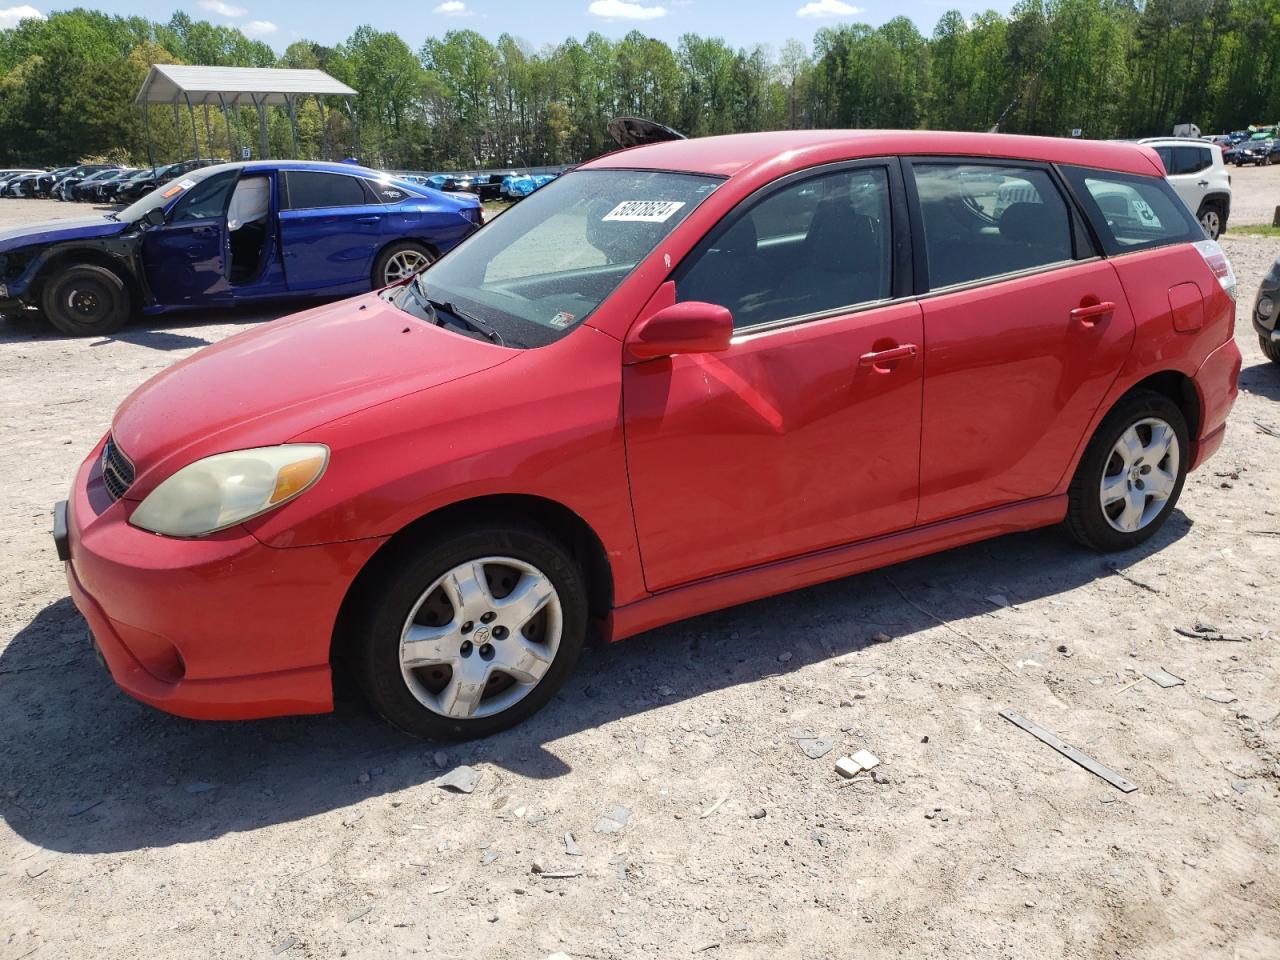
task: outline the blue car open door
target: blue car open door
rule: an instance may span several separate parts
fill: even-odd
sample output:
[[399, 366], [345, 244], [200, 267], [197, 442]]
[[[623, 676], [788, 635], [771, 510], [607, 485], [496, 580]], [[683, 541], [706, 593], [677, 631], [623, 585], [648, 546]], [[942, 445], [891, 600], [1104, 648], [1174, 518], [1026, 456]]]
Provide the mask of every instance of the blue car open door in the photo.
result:
[[[141, 247], [141, 255], [148, 285], [158, 304], [169, 306], [185, 305], [207, 305], [230, 297], [226, 208], [232, 189], [241, 171], [231, 170], [197, 182], [170, 210], [165, 225], [147, 228]], [[179, 181], [165, 190], [185, 189]]]
[[279, 219], [287, 286], [290, 291], [324, 291], [337, 287], [367, 288], [371, 281], [372, 264], [385, 228], [386, 207], [378, 202], [362, 178], [333, 172], [305, 170], [284, 171], [284, 188]]

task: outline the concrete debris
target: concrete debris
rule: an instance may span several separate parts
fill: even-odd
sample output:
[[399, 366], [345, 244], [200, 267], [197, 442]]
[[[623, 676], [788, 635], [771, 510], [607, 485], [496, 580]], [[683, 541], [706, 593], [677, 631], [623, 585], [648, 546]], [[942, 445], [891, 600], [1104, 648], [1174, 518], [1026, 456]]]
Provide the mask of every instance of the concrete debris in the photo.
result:
[[766, 808], [760, 807], [751, 811], [749, 815], [751, 819], [764, 819], [767, 815]]
[[367, 905], [365, 906], [351, 911], [346, 918], [346, 923], [351, 923], [365, 916], [373, 910], [373, 905]]
[[272, 955], [279, 955], [290, 949], [298, 943], [298, 938], [291, 936], [282, 940], [272, 947]]
[[830, 738], [816, 737], [814, 738], [800, 738], [797, 742], [802, 751], [811, 759], [820, 759], [834, 749], [837, 740]]
[[436, 778], [435, 783], [439, 787], [466, 794], [473, 792], [481, 777], [481, 770], [462, 764], [443, 776]]
[[600, 817], [595, 827], [595, 832], [610, 834], [619, 832], [626, 826], [631, 815], [631, 810], [623, 806], [618, 806]]
[[837, 760], [835, 767], [836, 770], [843, 778], [850, 779], [862, 772], [862, 767], [847, 757], [842, 757]]
[[433, 761], [436, 767], [442, 769], [448, 765], [449, 759], [447, 754], [443, 751], [436, 751], [433, 755]]
[[868, 751], [864, 749], [853, 754], [851, 759], [860, 766], [862, 770], [868, 771], [879, 764], [878, 758]]
[[1159, 667], [1155, 667], [1144, 671], [1144, 675], [1156, 683], [1163, 688], [1169, 688], [1185, 684], [1184, 680], [1170, 673]]
[[1222, 704], [1229, 704], [1237, 701], [1237, 699], [1234, 694], [1224, 690], [1212, 691], [1205, 694], [1206, 698], [1214, 702]]
[[582, 856], [582, 851], [578, 844], [574, 835], [571, 831], [564, 834], [564, 843], [566, 850], [566, 855], [571, 856]]

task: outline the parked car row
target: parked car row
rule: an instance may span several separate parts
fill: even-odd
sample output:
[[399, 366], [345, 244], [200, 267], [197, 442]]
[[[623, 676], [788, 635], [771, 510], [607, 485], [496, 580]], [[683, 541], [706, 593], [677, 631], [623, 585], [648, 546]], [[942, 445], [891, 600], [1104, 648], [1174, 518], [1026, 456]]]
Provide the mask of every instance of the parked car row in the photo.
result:
[[521, 199], [555, 179], [557, 174], [524, 174], [513, 172], [472, 176], [465, 174], [420, 176], [410, 175], [406, 179], [445, 192], [463, 192], [476, 194], [482, 201], [508, 200], [513, 201]]
[[220, 159], [194, 159], [156, 167], [132, 168], [100, 163], [89, 163], [49, 170], [21, 169], [0, 171], [0, 197], [21, 198], [52, 198], [64, 201], [77, 201], [99, 203], [129, 203], [144, 197], [153, 190], [194, 170], [226, 162]]

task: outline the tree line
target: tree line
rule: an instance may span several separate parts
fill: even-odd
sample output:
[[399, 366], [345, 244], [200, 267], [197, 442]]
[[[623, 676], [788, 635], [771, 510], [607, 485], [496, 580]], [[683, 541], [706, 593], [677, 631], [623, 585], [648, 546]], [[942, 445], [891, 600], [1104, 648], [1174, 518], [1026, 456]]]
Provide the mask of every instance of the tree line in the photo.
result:
[[[685, 34], [674, 47], [635, 30], [616, 41], [596, 33], [535, 50], [511, 34], [491, 41], [472, 30], [453, 30], [412, 50], [397, 34], [362, 25], [334, 48], [301, 39], [280, 54], [235, 30], [175, 13], [166, 23], [75, 8], [0, 31], [0, 166], [64, 163], [92, 155], [136, 163], [148, 160], [143, 118], [133, 100], [150, 66], [157, 63], [320, 68], [357, 90], [355, 121], [338, 103], [303, 102], [298, 112], [299, 155], [338, 158], [357, 149], [363, 163], [400, 169], [455, 169], [571, 163], [610, 149], [605, 124], [613, 115], [649, 116], [692, 136], [772, 129], [839, 127], [988, 130], [1062, 136], [1077, 128], [1093, 139], [1168, 134], [1175, 123], [1194, 122], [1206, 132], [1231, 130], [1280, 118], [1280, 0], [1022, 0], [1008, 14], [945, 12], [927, 37], [906, 16], [876, 27], [855, 23], [819, 29], [808, 47], [798, 41], [736, 49], [718, 38]], [[195, 143], [187, 113], [153, 105], [148, 118], [157, 162], [189, 156], [230, 156], [236, 142], [257, 147], [257, 118], [250, 110], [197, 111]], [[275, 109], [268, 125], [272, 155], [293, 155], [288, 117]]]

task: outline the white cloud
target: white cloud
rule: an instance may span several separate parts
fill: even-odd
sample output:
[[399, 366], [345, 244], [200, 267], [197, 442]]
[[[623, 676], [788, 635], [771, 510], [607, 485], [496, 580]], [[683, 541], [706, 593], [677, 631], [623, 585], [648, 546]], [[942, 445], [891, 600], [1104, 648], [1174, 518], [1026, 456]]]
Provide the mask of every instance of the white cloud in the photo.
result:
[[459, 17], [472, 16], [472, 11], [467, 8], [465, 3], [460, 0], [447, 0], [433, 8], [432, 13], [439, 14], [445, 16]]
[[259, 36], [271, 34], [277, 32], [279, 28], [275, 23], [265, 20], [254, 20], [246, 23], [240, 27], [240, 30], [247, 35], [252, 36]]
[[803, 18], [828, 18], [852, 16], [864, 12], [863, 8], [856, 7], [838, 0], [814, 0], [797, 9], [796, 16]]
[[228, 3], [223, 0], [199, 0], [198, 5], [205, 10], [229, 18], [237, 18], [243, 16], [248, 12], [245, 8]]
[[605, 19], [642, 20], [650, 20], [660, 18], [666, 15], [666, 9], [661, 6], [644, 6], [640, 4], [623, 0], [595, 0], [588, 6], [588, 13]]
[[23, 5], [0, 9], [0, 29], [6, 29], [14, 27], [21, 21], [27, 19], [46, 19], [44, 14], [30, 5]]

